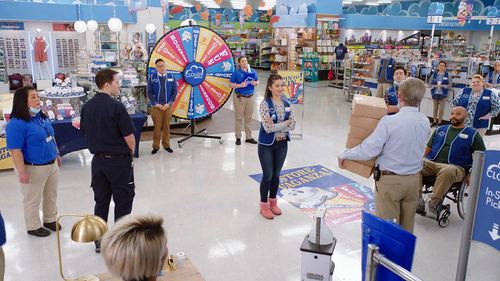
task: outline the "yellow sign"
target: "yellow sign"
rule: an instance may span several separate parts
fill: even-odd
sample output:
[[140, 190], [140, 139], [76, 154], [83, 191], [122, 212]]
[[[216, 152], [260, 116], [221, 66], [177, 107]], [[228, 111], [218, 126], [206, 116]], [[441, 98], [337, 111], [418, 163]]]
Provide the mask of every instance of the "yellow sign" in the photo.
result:
[[6, 139], [4, 138], [0, 138], [0, 170], [11, 169], [13, 168], [13, 163], [10, 151], [7, 149], [6, 144]]

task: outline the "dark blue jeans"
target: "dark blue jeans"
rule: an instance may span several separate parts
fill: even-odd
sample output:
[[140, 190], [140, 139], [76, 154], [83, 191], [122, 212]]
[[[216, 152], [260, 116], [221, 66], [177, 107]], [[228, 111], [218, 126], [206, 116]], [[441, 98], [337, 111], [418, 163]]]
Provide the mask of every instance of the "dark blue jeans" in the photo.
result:
[[259, 144], [258, 147], [258, 154], [262, 169], [263, 173], [262, 179], [260, 185], [261, 202], [267, 202], [268, 194], [270, 198], [276, 198], [279, 186], [279, 179], [280, 173], [286, 158], [288, 145], [286, 140], [281, 141], [276, 141], [272, 146], [267, 146]]

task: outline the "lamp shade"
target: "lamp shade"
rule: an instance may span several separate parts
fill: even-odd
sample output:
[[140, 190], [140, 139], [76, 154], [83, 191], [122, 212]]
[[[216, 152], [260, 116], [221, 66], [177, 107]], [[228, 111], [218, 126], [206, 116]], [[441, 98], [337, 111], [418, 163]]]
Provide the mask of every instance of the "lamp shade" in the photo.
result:
[[150, 23], [148, 23], [145, 27], [146, 32], [150, 34], [155, 32], [156, 28], [154, 24]]
[[101, 218], [96, 216], [88, 215], [81, 218], [74, 223], [71, 232], [71, 237], [73, 241], [82, 243], [86, 243], [96, 241], [100, 239], [104, 234], [107, 230], [107, 225], [105, 221]]
[[87, 28], [89, 31], [93, 31], [97, 30], [98, 27], [98, 23], [94, 20], [89, 20], [87, 23]]
[[74, 27], [75, 31], [79, 33], [83, 33], [86, 32], [87, 28], [87, 26], [85, 22], [80, 20], [79, 20], [74, 23]]
[[110, 30], [114, 32], [118, 32], [121, 31], [123, 25], [121, 20], [118, 18], [110, 18], [108, 21], [108, 26]]

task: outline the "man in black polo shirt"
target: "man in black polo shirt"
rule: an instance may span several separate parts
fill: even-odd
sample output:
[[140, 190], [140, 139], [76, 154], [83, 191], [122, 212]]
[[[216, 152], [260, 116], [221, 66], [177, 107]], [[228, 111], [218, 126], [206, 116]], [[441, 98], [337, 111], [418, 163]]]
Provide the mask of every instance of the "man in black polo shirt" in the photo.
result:
[[[94, 214], [107, 221], [109, 210], [109, 206], [112, 196], [115, 204], [114, 215], [115, 222], [121, 217], [131, 213], [135, 186], [133, 172], [133, 161], [132, 157], [135, 146], [134, 125], [124, 106], [112, 97], [119, 95], [120, 88], [116, 70], [105, 69], [98, 72], [95, 77], [95, 81], [100, 91], [82, 106], [80, 128], [85, 137], [86, 142], [90, 152], [94, 155], [91, 166], [91, 186], [94, 191], [95, 208]], [[96, 244], [96, 252], [100, 253], [100, 240]]]

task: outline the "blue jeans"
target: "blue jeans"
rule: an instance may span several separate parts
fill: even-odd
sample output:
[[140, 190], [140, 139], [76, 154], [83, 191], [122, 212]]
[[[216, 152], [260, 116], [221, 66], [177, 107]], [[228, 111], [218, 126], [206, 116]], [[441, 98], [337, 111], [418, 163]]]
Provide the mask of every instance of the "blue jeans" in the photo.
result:
[[263, 173], [262, 179], [260, 184], [260, 188], [261, 202], [267, 202], [268, 194], [270, 198], [276, 198], [278, 190], [279, 184], [279, 179], [280, 173], [286, 158], [288, 145], [286, 139], [281, 141], [276, 141], [272, 146], [267, 146], [260, 144], [258, 146], [258, 154], [262, 169]]

